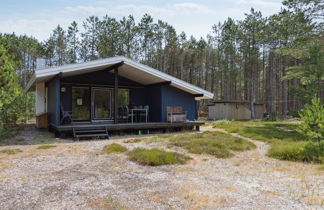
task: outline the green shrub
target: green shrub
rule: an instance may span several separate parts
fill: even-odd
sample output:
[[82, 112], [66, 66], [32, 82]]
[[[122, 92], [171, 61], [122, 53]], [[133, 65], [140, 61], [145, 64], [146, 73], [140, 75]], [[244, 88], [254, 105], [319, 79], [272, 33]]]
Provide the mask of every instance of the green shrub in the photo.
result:
[[305, 161], [309, 162], [320, 163], [324, 163], [324, 149], [321, 147], [317, 147], [319, 146], [314, 143], [307, 143], [304, 149], [305, 159]]
[[19, 149], [15, 149], [9, 148], [7, 149], [0, 150], [1, 153], [10, 154], [8, 155], [14, 154], [16, 154], [23, 151]]
[[304, 161], [305, 156], [304, 155], [304, 148], [306, 143], [304, 142], [292, 142], [278, 141], [274, 142], [276, 143], [272, 143], [272, 146], [268, 152], [268, 156], [282, 160], [300, 161]]
[[102, 152], [105, 154], [120, 153], [126, 152], [127, 150], [127, 148], [121, 145], [115, 143], [107, 145], [104, 147]]
[[38, 149], [48, 149], [58, 147], [55, 145], [41, 145], [36, 148]]
[[185, 156], [178, 153], [173, 152], [169, 152], [159, 149], [155, 149], [157, 148], [151, 149], [137, 148], [127, 153], [129, 160], [134, 161], [142, 165], [157, 166], [163, 165], [178, 164], [184, 164], [189, 158]]
[[304, 141], [302, 142], [289, 142], [282, 141], [273, 143], [271, 148], [268, 152], [268, 156], [271, 157], [283, 160], [296, 161], [309, 162], [318, 163], [322, 162], [322, 160], [324, 156], [324, 151], [319, 149], [319, 148], [316, 144], [312, 143], [308, 143]]
[[324, 150], [324, 142], [323, 144], [324, 138], [324, 107], [319, 98], [314, 97], [312, 100], [312, 104], [310, 105], [306, 105], [304, 109], [299, 114], [301, 118], [302, 122], [299, 126], [297, 131], [305, 135], [310, 139], [315, 140], [318, 142], [319, 149]]

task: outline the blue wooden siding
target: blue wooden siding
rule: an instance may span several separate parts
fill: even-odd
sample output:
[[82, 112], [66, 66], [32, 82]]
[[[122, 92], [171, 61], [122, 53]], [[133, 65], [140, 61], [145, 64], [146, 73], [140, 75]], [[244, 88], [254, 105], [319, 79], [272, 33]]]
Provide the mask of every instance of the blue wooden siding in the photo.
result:
[[187, 118], [190, 120], [195, 120], [197, 111], [196, 103], [194, 95], [190, 94], [186, 92], [171, 86], [165, 85], [163, 86], [162, 87], [162, 104], [161, 102], [162, 107], [161, 108], [162, 120], [164, 123], [167, 119], [166, 118], [166, 112], [167, 106], [180, 106], [184, 109], [183, 110], [187, 111]]
[[65, 92], [61, 92], [61, 102], [63, 107], [65, 111], [72, 111], [72, 86], [70, 85], [63, 85], [60, 87], [65, 87]]
[[57, 77], [47, 83], [48, 93], [47, 105], [47, 109], [49, 113], [49, 123], [54, 123], [52, 124], [59, 125], [60, 123], [60, 79]]
[[186, 92], [168, 85], [152, 85], [154, 86], [149, 86], [145, 88], [133, 89], [131, 91], [131, 100], [135, 106], [144, 105], [149, 105], [150, 109], [149, 116], [150, 121], [155, 122], [167, 122], [166, 116], [166, 112], [167, 106], [179, 106], [183, 107], [183, 110], [187, 111], [187, 116], [189, 120], [195, 120], [197, 112], [196, 103], [194, 95], [190, 94]]
[[147, 96], [146, 94], [147, 102], [147, 106], [148, 104], [150, 108], [149, 113], [149, 119], [154, 122], [161, 122], [162, 118], [161, 117], [161, 105], [162, 97], [161, 93], [162, 87], [161, 85], [155, 85], [147, 87]]
[[145, 88], [130, 88], [130, 105], [133, 106], [138, 106], [146, 104], [147, 100], [147, 96], [146, 98], [147, 93], [147, 89]]
[[141, 88], [131, 88], [130, 91], [130, 100], [131, 106], [143, 106], [148, 105], [149, 107], [149, 121], [154, 122], [161, 122], [161, 85], [154, 85], [149, 87]]

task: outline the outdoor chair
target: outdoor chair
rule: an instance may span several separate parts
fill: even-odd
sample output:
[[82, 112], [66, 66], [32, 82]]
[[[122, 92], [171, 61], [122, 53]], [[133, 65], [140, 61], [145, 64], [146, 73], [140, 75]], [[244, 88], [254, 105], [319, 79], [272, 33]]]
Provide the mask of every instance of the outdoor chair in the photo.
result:
[[147, 110], [147, 116], [146, 115], [146, 112], [142, 111], [144, 112], [140, 112], [139, 116], [140, 114], [140, 116], [141, 121], [144, 116], [144, 119], [145, 123], [146, 121], [146, 117], [147, 117], [147, 121], [148, 121], [149, 110], [149, 106], [147, 104], [146, 106], [145, 104], [144, 109]]
[[63, 124], [67, 119], [68, 124], [71, 124], [73, 122], [72, 117], [72, 111], [65, 111], [63, 105], [61, 104], [60, 106], [62, 118], [61, 119], [60, 124]]
[[125, 106], [125, 111], [127, 118], [128, 122], [131, 121], [131, 117], [132, 118], [136, 115], [134, 113], [132, 114], [127, 106]]

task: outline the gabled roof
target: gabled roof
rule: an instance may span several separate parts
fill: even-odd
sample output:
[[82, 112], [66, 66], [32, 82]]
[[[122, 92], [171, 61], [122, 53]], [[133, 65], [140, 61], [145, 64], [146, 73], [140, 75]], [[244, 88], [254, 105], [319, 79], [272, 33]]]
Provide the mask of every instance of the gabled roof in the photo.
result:
[[119, 68], [119, 75], [126, 78], [134, 81], [141, 84], [145, 85], [149, 85], [162, 82], [170, 82], [170, 85], [177, 88], [192, 94], [197, 95], [196, 99], [212, 99], [214, 94], [210, 92], [198, 87], [176, 78], [172, 76], [152, 68], [146, 65], [144, 65], [122, 56], [117, 56], [119, 57], [114, 57], [87, 62], [75, 64], [70, 64], [57, 67], [53, 67], [45, 69], [40, 69], [35, 71], [27, 86], [26, 90], [31, 90], [35, 85], [36, 83], [41, 82], [47, 81], [59, 74], [63, 77], [71, 76], [102, 70], [119, 63], [124, 62]]

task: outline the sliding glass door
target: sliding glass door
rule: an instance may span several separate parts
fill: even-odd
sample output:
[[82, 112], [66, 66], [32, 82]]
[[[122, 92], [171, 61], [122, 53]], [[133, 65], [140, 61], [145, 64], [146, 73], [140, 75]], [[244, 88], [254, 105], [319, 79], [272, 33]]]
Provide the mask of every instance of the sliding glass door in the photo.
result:
[[[113, 112], [114, 101], [113, 93], [113, 89], [109, 88], [97, 87], [72, 87], [72, 117], [73, 121], [81, 121], [104, 120], [113, 120], [114, 115]], [[119, 89], [119, 99], [118, 104], [120, 108], [123, 108], [129, 104], [129, 91], [126, 89]], [[123, 112], [119, 114], [123, 114]]]
[[95, 120], [108, 120], [112, 119], [112, 90], [107, 88], [93, 88], [92, 91], [92, 118]]

